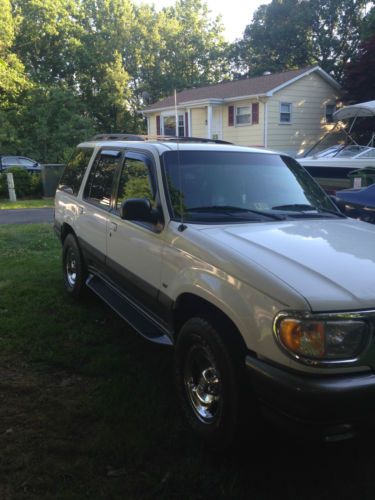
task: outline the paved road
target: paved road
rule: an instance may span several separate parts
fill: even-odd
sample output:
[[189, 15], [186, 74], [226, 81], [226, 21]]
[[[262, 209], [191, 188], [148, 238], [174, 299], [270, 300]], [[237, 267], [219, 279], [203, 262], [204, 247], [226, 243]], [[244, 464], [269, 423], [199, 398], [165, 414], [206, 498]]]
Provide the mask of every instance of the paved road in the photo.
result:
[[49, 223], [53, 222], [53, 208], [30, 208], [28, 209], [22, 209], [0, 210], [0, 224], [21, 224], [44, 223]]

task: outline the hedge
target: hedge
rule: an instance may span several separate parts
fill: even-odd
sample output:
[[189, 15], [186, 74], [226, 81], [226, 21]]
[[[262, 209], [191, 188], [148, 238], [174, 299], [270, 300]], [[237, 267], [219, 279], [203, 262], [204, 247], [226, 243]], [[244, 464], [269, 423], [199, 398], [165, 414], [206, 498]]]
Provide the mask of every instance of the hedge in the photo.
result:
[[0, 198], [9, 198], [6, 173], [13, 173], [15, 187], [17, 198], [27, 198], [29, 197], [38, 198], [43, 196], [43, 188], [41, 174], [36, 172], [30, 173], [22, 167], [11, 167], [0, 173]]

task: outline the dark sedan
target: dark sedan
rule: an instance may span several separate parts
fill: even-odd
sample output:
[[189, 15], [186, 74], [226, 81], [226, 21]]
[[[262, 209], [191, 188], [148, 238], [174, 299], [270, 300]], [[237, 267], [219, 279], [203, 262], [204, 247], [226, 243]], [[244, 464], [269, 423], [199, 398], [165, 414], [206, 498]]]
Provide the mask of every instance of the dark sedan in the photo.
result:
[[354, 218], [361, 219], [361, 220], [375, 224], [375, 184], [371, 184], [370, 186], [362, 188], [337, 191], [334, 200], [339, 209], [348, 216]]
[[19, 156], [14, 156], [0, 155], [0, 172], [14, 166], [19, 167], [25, 168], [28, 172], [41, 172], [41, 165], [36, 161], [27, 157]]

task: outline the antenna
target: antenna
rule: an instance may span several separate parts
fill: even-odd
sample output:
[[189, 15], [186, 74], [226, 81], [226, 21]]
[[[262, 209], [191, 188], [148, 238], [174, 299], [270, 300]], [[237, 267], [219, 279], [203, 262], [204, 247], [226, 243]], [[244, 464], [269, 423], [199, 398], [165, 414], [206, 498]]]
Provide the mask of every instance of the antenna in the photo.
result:
[[179, 179], [180, 203], [180, 212], [181, 222], [178, 228], [178, 232], [183, 232], [188, 226], [184, 225], [183, 218], [183, 191], [181, 165], [180, 159], [179, 136], [179, 124], [178, 120], [177, 97], [177, 92], [175, 88], [174, 93], [175, 115], [176, 131], [177, 143], [176, 141], [177, 151], [177, 164]]

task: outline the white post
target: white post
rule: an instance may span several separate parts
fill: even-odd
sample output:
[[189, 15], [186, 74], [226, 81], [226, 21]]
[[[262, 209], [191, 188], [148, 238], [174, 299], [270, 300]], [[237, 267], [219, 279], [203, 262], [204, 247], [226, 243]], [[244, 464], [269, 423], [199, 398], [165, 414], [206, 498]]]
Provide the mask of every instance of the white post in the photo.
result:
[[207, 108], [207, 137], [208, 139], [212, 139], [212, 105], [208, 105]]
[[7, 178], [8, 190], [9, 194], [9, 198], [11, 202], [16, 202], [17, 200], [15, 189], [13, 174], [14, 173], [8, 173], [6, 174]]

